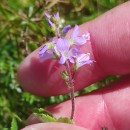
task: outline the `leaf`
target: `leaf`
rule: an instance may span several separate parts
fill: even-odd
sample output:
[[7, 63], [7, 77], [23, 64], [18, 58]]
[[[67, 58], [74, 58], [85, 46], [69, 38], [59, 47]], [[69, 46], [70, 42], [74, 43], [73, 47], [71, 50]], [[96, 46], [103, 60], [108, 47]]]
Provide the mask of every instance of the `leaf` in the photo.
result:
[[18, 127], [17, 122], [15, 118], [14, 117], [11, 123], [11, 130], [18, 130]]
[[72, 124], [74, 124], [73, 120], [67, 117], [61, 117], [57, 119], [57, 122], [67, 123]]
[[74, 124], [73, 120], [69, 119], [71, 118], [65, 117], [61, 117], [57, 119], [50, 113], [46, 110], [42, 108], [38, 108], [40, 109], [36, 109], [34, 113], [33, 113], [40, 121], [44, 123], [45, 122], [60, 122], [65, 123]]
[[34, 112], [34, 113], [41, 114], [49, 115], [49, 116], [53, 117], [53, 115], [49, 112], [46, 110], [42, 108], [37, 108], [39, 109], [35, 109]]
[[48, 115], [42, 114], [40, 118], [42, 122], [56, 122], [56, 119], [55, 118]]
[[37, 48], [39, 47], [35, 44], [37, 43], [30, 42], [29, 41], [28, 46], [31, 51], [33, 51]]
[[31, 7], [30, 5], [28, 14], [29, 18], [32, 16], [34, 9], [32, 5]]
[[34, 114], [40, 121], [45, 122], [56, 122], [56, 118], [53, 117], [53, 115], [44, 109], [42, 108], [38, 109], [36, 109], [34, 113]]
[[3, 128], [3, 130], [9, 130], [9, 128]]

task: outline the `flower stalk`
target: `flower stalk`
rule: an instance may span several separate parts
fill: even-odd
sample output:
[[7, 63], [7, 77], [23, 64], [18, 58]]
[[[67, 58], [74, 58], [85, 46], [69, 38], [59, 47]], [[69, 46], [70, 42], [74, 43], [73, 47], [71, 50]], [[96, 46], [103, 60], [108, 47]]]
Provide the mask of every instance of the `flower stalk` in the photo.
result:
[[58, 63], [65, 66], [65, 69], [62, 73], [61, 71], [61, 75], [68, 87], [70, 92], [70, 97], [72, 106], [71, 110], [71, 114], [70, 118], [73, 119], [74, 117], [75, 109], [75, 105], [74, 86], [74, 77], [75, 73], [78, 69], [84, 65], [93, 63], [93, 60], [91, 60], [90, 55], [89, 53], [83, 53], [80, 49], [80, 47], [88, 42], [90, 42], [90, 33], [84, 34], [80, 36], [78, 35], [79, 31], [79, 27], [76, 24], [72, 32], [69, 39], [63, 36], [71, 29], [71, 26], [69, 25], [65, 26], [61, 31], [60, 28], [60, 22], [61, 20], [59, 16], [59, 13], [57, 13], [53, 15], [52, 16], [46, 13], [45, 15], [48, 21], [48, 23], [54, 33], [56, 37], [55, 39], [50, 39], [50, 41], [44, 44], [41, 48], [39, 52], [39, 55], [40, 59], [44, 61], [48, 59], [54, 59], [58, 60]]
[[71, 114], [70, 118], [73, 119], [75, 111], [75, 101], [74, 88], [74, 81], [70, 68], [69, 63], [67, 60], [65, 65], [66, 69], [66, 70], [68, 74], [68, 81], [66, 81], [68, 87], [70, 92], [71, 106]]

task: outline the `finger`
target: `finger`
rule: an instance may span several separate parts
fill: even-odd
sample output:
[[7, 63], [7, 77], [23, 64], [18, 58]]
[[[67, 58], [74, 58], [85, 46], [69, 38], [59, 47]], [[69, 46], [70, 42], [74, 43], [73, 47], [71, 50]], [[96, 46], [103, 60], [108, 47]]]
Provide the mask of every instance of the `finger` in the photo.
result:
[[89, 130], [78, 126], [68, 124], [62, 123], [38, 123], [40, 124], [31, 125], [24, 128], [21, 130], [70, 130], [68, 129], [73, 130]]
[[[129, 113], [130, 107], [130, 75], [128, 76], [126, 76], [119, 80], [113, 83], [107, 87], [100, 90], [95, 91], [90, 94], [79, 97], [76, 98], [75, 109], [76, 107], [74, 119], [75, 125], [81, 126], [82, 127], [87, 128], [91, 130], [101, 130], [101, 128], [106, 127], [109, 129], [107, 130], [129, 130], [130, 128], [130, 111]], [[71, 102], [69, 101], [67, 101], [60, 104], [51, 106], [52, 107], [48, 107], [48, 110], [53, 113], [54, 116], [57, 117], [63, 116], [63, 117], [67, 116], [68, 117], [70, 116], [71, 108]], [[32, 124], [33, 123], [31, 117], [30, 117], [27, 122], [28, 124]]]
[[[86, 52], [90, 52], [91, 56], [91, 58], [95, 60], [97, 62], [95, 62], [91, 65], [86, 65], [80, 68], [75, 77], [75, 91], [87, 86], [110, 74], [125, 74], [130, 73], [130, 68], [129, 70], [130, 62], [130, 30], [129, 32], [130, 24], [130, 16], [129, 14], [130, 2], [126, 2], [128, 3], [123, 4], [120, 6], [115, 8], [101, 16], [92, 21], [91, 21], [80, 26], [80, 33], [83, 34], [88, 30], [91, 34], [91, 44], [88, 44], [83, 47], [82, 46], [82, 50]], [[43, 61], [45, 62], [40, 62], [38, 55], [38, 53], [39, 49], [37, 49], [24, 60], [20, 66], [18, 72], [18, 79], [24, 89], [38, 95], [45, 96], [55, 95], [59, 94], [68, 93], [68, 90], [63, 80], [60, 75], [60, 71], [64, 70], [64, 66], [60, 65], [55, 61], [49, 60]]]

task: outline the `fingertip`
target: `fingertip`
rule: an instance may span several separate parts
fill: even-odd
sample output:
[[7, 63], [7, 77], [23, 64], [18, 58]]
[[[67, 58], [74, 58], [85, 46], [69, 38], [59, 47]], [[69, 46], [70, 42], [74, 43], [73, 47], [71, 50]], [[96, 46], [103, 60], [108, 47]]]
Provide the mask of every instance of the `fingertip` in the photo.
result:
[[73, 130], [87, 130], [89, 129], [85, 129], [85, 128], [73, 125], [64, 123], [38, 123], [40, 124], [36, 124], [28, 126], [20, 130], [70, 130], [68, 129]]

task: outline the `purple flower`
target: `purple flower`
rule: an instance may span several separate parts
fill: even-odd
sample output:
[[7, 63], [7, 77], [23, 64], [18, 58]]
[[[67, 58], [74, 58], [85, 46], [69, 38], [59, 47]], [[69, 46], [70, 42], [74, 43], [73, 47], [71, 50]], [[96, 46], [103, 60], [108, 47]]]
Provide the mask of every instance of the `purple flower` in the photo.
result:
[[44, 60], [49, 58], [53, 58], [54, 56], [53, 57], [54, 48], [53, 50], [54, 46], [53, 40], [52, 42], [49, 42], [43, 45], [39, 51], [39, 56], [41, 60]]
[[49, 19], [51, 18], [51, 15], [47, 13], [45, 13], [46, 18]]
[[81, 54], [81, 53], [78, 48], [74, 47], [70, 49], [70, 55], [75, 58], [79, 55]]
[[38, 55], [40, 56], [40, 60], [43, 61], [47, 60], [48, 59], [54, 59], [54, 57], [53, 53], [47, 52], [47, 51], [42, 55]]
[[66, 33], [71, 29], [71, 25], [69, 25], [65, 26], [62, 30], [62, 33]]
[[71, 35], [72, 42], [71, 40], [72, 43], [70, 44], [81, 45], [82, 45], [86, 43], [87, 41], [86, 37], [84, 35], [80, 36], [78, 36], [79, 30], [78, 24], [77, 26], [76, 24]]
[[46, 18], [48, 22], [49, 26], [53, 26], [55, 24], [50, 20], [52, 16], [50, 14], [46, 13], [45, 14]]
[[58, 24], [60, 20], [59, 13], [60, 12], [55, 13], [57, 14], [51, 15], [47, 13], [45, 13], [46, 18], [50, 27], [51, 27], [52, 31], [56, 31], [56, 24]]
[[47, 45], [43, 45], [39, 51], [39, 55], [40, 57], [44, 55], [44, 54], [48, 49]]
[[54, 17], [58, 20], [59, 18], [60, 20], [59, 13], [58, 11], [55, 15], [54, 13]]
[[87, 54], [83, 53], [79, 55], [78, 56], [76, 59], [76, 68], [80, 68], [82, 66], [86, 64], [90, 64], [93, 63], [93, 60], [90, 59], [90, 54], [88, 52]]
[[57, 42], [55, 47], [55, 51], [57, 54], [57, 56], [58, 54], [60, 58], [59, 61], [60, 64], [63, 64], [67, 61], [65, 60], [69, 60], [71, 63], [75, 63], [75, 58], [74, 58], [78, 52], [79, 51], [75, 49], [77, 48], [69, 48], [71, 47], [67, 39], [63, 38], [59, 38]]
[[[90, 35], [89, 33], [85, 34], [81, 35], [83, 36], [78, 36], [79, 30], [78, 25], [75, 25], [75, 26], [70, 37], [71, 38], [67, 38], [61, 37], [56, 40], [57, 41], [52, 40], [48, 42], [42, 46], [39, 52], [39, 56], [41, 60], [45, 60], [49, 58], [54, 58], [54, 57], [58, 58], [60, 64], [66, 64], [64, 63], [68, 60], [71, 64], [72, 63], [76, 65], [76, 68], [78, 68], [86, 64], [89, 64], [93, 62], [94, 61], [90, 60], [90, 56], [89, 54], [85, 54], [81, 52], [80, 51], [80, 45], [82, 45], [86, 43], [86, 41], [90, 40]], [[48, 22], [54, 31], [56, 26], [52, 26], [56, 24], [54, 23], [50, 20], [51, 16], [47, 13], [45, 14], [48, 20]], [[71, 27], [72, 26], [68, 25], [63, 28], [62, 33], [66, 33]], [[59, 13], [57, 13], [52, 17], [56, 20], [60, 19], [59, 18]]]
[[51, 20], [47, 20], [49, 25], [49, 26], [53, 26], [54, 24]]
[[86, 41], [90, 41], [90, 33], [89, 32], [87, 33], [82, 35], [82, 37], [86, 38]]

